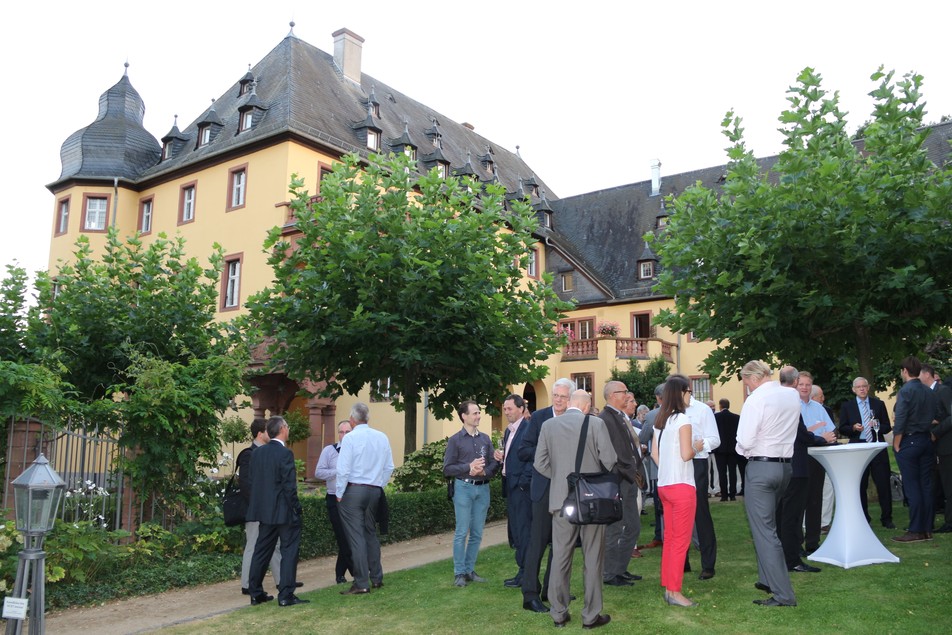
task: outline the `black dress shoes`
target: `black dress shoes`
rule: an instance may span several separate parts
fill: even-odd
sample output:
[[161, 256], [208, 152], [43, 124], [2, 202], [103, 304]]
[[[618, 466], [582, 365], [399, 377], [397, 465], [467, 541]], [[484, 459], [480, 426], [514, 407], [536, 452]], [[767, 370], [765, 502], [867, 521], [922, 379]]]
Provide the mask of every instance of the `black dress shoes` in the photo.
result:
[[771, 588], [769, 586], [758, 581], [754, 583], [755, 588], [759, 590], [763, 591], [769, 594], [773, 593], [772, 592]]
[[804, 572], [811, 573], [820, 572], [822, 569], [810, 565], [802, 563], [794, 567], [788, 569], [789, 572]]
[[302, 599], [297, 596], [292, 594], [290, 598], [283, 600], [279, 600], [279, 606], [283, 607], [292, 606], [300, 604], [310, 603], [310, 600]]
[[250, 604], [253, 606], [274, 600], [274, 596], [264, 593], [263, 593], [258, 595], [251, 597]]
[[763, 599], [753, 600], [753, 603], [758, 605], [765, 606], [773, 607], [788, 606], [796, 606], [796, 604], [788, 604], [782, 603], [777, 600], [773, 597], [769, 597], [771, 598]]
[[618, 576], [626, 580], [634, 582], [642, 580], [643, 578], [642, 576], [625, 571]]
[[594, 621], [588, 624], [583, 624], [583, 629], [591, 629], [600, 627], [605, 625], [609, 623], [611, 619], [610, 615], [603, 615], [598, 616]]
[[544, 605], [541, 600], [537, 599], [532, 599], [534, 600], [524, 601], [523, 608], [530, 611], [540, 613], [545, 613], [549, 612], [549, 608]]
[[[882, 526], [887, 529], [895, 529], [896, 525], [890, 520], [884, 520], [886, 521], [882, 521]], [[952, 531], [952, 528], [950, 528], [946, 531]]]
[[339, 576], [335, 579], [337, 584], [342, 584], [347, 582], [347, 580], [345, 576]]
[[621, 587], [633, 586], [635, 582], [625, 579], [620, 574], [611, 578], [604, 580], [605, 585]]
[[698, 577], [699, 580], [705, 580], [712, 579], [715, 575], [714, 570], [702, 570]]
[[555, 621], [553, 625], [557, 628], [562, 628], [566, 626], [569, 621], [571, 621], [571, 616], [568, 614], [566, 614], [565, 619], [561, 621]]
[[504, 580], [504, 587], [509, 588], [521, 588], [522, 580], [518, 575], [514, 577], [509, 579]]
[[303, 587], [303, 582], [299, 581], [297, 581], [294, 586], [296, 587], [294, 588], [299, 588]]
[[375, 589], [379, 589], [383, 587], [385, 583], [381, 580], [382, 581], [371, 581], [371, 588]]
[[340, 592], [341, 595], [358, 595], [371, 593], [369, 588], [363, 588], [353, 585], [345, 591]]
[[244, 587], [242, 587], [241, 590], [242, 595], [250, 595], [250, 592], [248, 588]]

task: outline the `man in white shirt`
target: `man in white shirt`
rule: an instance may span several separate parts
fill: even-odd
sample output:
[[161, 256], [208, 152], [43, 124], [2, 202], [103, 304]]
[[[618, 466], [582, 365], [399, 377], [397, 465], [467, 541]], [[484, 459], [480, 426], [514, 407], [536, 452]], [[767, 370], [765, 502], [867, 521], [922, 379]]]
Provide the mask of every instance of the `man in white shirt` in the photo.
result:
[[350, 544], [354, 577], [353, 585], [341, 594], [354, 595], [370, 593], [370, 587], [379, 588], [383, 586], [383, 574], [380, 557], [380, 546], [376, 531], [377, 510], [383, 493], [383, 487], [389, 482], [394, 466], [389, 440], [384, 433], [369, 427], [369, 410], [366, 404], [358, 402], [352, 407], [349, 420], [353, 430], [343, 438], [337, 465], [337, 498], [342, 522]]
[[771, 380], [772, 371], [764, 362], [757, 360], [746, 363], [741, 372], [741, 377], [745, 387], [750, 393], [742, 408], [738, 426], [736, 451], [748, 459], [745, 480], [745, 504], [758, 562], [758, 579], [755, 588], [774, 594], [771, 598], [754, 600], [755, 604], [766, 606], [796, 606], [796, 600], [790, 580], [781, 542], [777, 534], [776, 515], [777, 504], [789, 482], [792, 470], [791, 461], [800, 417], [797, 392]]

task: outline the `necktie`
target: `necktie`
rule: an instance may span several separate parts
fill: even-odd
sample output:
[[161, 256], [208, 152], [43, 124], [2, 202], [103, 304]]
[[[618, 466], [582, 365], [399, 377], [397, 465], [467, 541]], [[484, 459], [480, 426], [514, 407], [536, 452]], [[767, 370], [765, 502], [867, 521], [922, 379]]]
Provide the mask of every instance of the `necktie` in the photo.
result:
[[862, 411], [863, 421], [863, 436], [865, 441], [870, 443], [873, 442], [872, 430], [870, 424], [871, 415], [869, 410], [868, 401], [864, 400], [860, 402]]

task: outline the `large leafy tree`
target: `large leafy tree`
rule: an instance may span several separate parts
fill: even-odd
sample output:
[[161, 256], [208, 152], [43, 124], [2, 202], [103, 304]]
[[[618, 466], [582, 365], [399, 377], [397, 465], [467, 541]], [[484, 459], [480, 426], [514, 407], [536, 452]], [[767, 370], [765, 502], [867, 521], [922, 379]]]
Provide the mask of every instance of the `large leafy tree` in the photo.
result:
[[320, 197], [313, 202], [296, 177], [291, 184], [292, 209], [300, 235], [289, 242], [276, 227], [265, 243], [274, 272], [273, 284], [248, 302], [252, 321], [278, 343], [272, 348], [273, 362], [294, 378], [326, 383], [323, 395], [336, 396], [388, 381], [391, 403], [405, 413], [404, 453], [416, 450], [417, 405], [425, 392], [436, 415], [449, 416], [457, 402], [472, 398], [492, 403], [500, 398], [505, 386], [539, 376], [545, 369], [539, 364], [561, 344], [552, 328], [567, 305], [556, 298], [549, 278], [528, 281], [523, 275], [535, 225], [532, 209], [523, 201], [511, 201], [507, 210], [502, 186], [439, 178], [435, 170], [421, 177], [408, 159], [375, 157], [364, 166], [351, 154], [321, 181]]
[[215, 320], [222, 259], [220, 246], [214, 249], [207, 267], [186, 255], [184, 238], [171, 239], [161, 234], [146, 245], [136, 236], [123, 240], [111, 227], [101, 253], [95, 254], [86, 237], [81, 237], [71, 260], [61, 264], [55, 276], [42, 272], [37, 277], [38, 302], [29, 321], [28, 346], [44, 364], [59, 369], [74, 391], [68, 411], [75, 425], [93, 425], [116, 434], [121, 447], [127, 449], [122, 458], [124, 468], [137, 487], [170, 501], [185, 495], [196, 478], [217, 459], [221, 441], [219, 416], [242, 389], [241, 379], [248, 356], [232, 345], [228, 326]]
[[720, 192], [695, 185], [673, 200], [674, 210], [665, 232], [657, 237], [657, 249], [665, 269], [658, 290], [675, 296], [675, 307], [661, 316], [662, 324], [714, 340], [720, 345], [706, 360], [706, 371], [724, 379], [751, 358], [782, 360], [827, 373], [861, 372], [865, 377], [884, 379], [875, 370], [922, 349], [949, 320], [952, 276], [952, 184], [948, 170], [932, 164], [923, 145], [930, 130], [922, 128], [924, 105], [920, 93], [922, 77], [911, 73], [898, 80], [881, 68], [872, 75], [874, 108], [861, 143], [851, 143], [836, 92], [831, 95], [821, 88], [821, 77], [808, 67], [788, 91], [789, 108], [780, 115], [785, 148], [767, 171], [745, 146], [740, 120], [729, 111], [722, 125], [730, 143], [726, 179]]

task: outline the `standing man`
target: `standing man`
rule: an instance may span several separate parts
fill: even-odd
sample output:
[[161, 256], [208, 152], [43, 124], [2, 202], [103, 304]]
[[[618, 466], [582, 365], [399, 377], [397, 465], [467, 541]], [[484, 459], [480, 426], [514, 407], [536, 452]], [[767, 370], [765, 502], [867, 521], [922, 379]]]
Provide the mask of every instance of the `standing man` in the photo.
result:
[[[703, 450], [695, 454], [694, 463], [697, 504], [695, 518], [695, 528], [700, 549], [702, 570], [698, 577], [701, 580], [712, 579], [715, 574], [716, 552], [716, 537], [708, 500], [709, 472], [709, 454], [720, 446], [720, 438], [712, 409], [704, 403], [694, 398], [692, 393], [689, 405], [686, 409], [685, 413], [691, 421], [694, 438], [700, 436], [704, 442]], [[693, 383], [683, 373], [673, 375], [682, 378], [690, 387]], [[690, 571], [688, 558], [686, 556], [685, 571]]]
[[901, 363], [901, 376], [904, 383], [897, 396], [893, 434], [893, 447], [902, 478], [904, 491], [909, 505], [909, 529], [905, 534], [891, 538], [897, 542], [917, 542], [931, 539], [934, 519], [933, 508], [932, 473], [935, 460], [934, 446], [931, 438], [932, 424], [938, 414], [938, 404], [934, 392], [920, 381], [921, 364], [916, 357], [908, 356]]
[[[546, 612], [550, 610], [542, 603], [548, 590], [552, 558], [551, 548], [541, 591], [541, 599], [539, 578], [542, 557], [547, 547], [552, 541], [552, 519], [549, 510], [549, 494], [550, 482], [549, 478], [541, 474], [533, 467], [530, 485], [530, 498], [532, 502], [532, 519], [522, 584], [523, 600], [523, 608], [535, 612]], [[549, 420], [564, 413], [569, 405], [569, 397], [576, 389], [576, 383], [567, 378], [560, 378], [552, 386], [552, 406], [540, 409], [533, 413], [518, 451], [519, 460], [528, 463], [534, 463], [539, 437], [544, 423]]]
[[[892, 430], [888, 413], [884, 403], [875, 397], [869, 395], [869, 383], [866, 378], [856, 377], [851, 384], [855, 398], [846, 401], [842, 404], [839, 417], [841, 435], [848, 438], [850, 443], [872, 442], [884, 442], [884, 435]], [[875, 485], [881, 508], [880, 518], [883, 528], [895, 529], [895, 525], [892, 520], [892, 500], [890, 484], [890, 468], [888, 450], [885, 448], [874, 457], [863, 473], [860, 488], [860, 497], [866, 520], [870, 521], [867, 492], [868, 483], [871, 475]], [[878, 431], [874, 429], [873, 422], [878, 422], [879, 427]]]
[[644, 548], [653, 548], [663, 546], [663, 507], [657, 491], [657, 466], [652, 459], [651, 448], [653, 441], [654, 422], [660, 409], [661, 399], [664, 383], [655, 386], [654, 393], [656, 402], [653, 409], [648, 412], [639, 437], [643, 450], [643, 456], [648, 457], [647, 464], [647, 472], [649, 480], [649, 489], [653, 500], [655, 528], [653, 540], [645, 545]]
[[622, 410], [629, 393], [625, 384], [619, 381], [610, 381], [605, 384], [604, 393], [606, 404], [600, 415], [609, 436], [617, 458], [613, 471], [621, 477], [620, 494], [622, 500], [623, 518], [605, 527], [605, 556], [604, 583], [613, 586], [631, 586], [642, 577], [631, 573], [627, 569], [640, 532], [640, 511], [638, 503], [639, 481], [643, 469], [640, 454], [640, 441], [635, 437], [633, 429]]
[[349, 420], [344, 420], [338, 423], [338, 442], [327, 446], [323, 449], [315, 470], [315, 478], [326, 482], [326, 505], [329, 518], [338, 548], [338, 554], [335, 567], [336, 583], [341, 584], [346, 582], [345, 572], [349, 570], [354, 577], [355, 573], [351, 560], [350, 547], [341, 521], [337, 498], [337, 463], [340, 450], [340, 443], [351, 430], [351, 426]]
[[[251, 493], [253, 484], [251, 473], [251, 459], [253, 450], [270, 442], [266, 429], [266, 420], [259, 418], [255, 418], [250, 426], [252, 445], [242, 450], [237, 456], [236, 464], [241, 495], [250, 506]], [[259, 521], [246, 520], [245, 525], [246, 542], [242, 560], [241, 579], [241, 590], [243, 595], [249, 595], [249, 577], [252, 559], [259, 532]], [[270, 568], [276, 588], [280, 587], [280, 567], [281, 563], [280, 540], [277, 541], [270, 563]]]
[[[537, 471], [551, 480], [548, 502], [552, 525], [554, 574], [550, 584], [551, 614], [556, 627], [564, 627], [570, 619], [569, 613], [571, 570], [576, 541], [581, 537], [584, 578], [584, 607], [582, 613], [583, 629], [597, 628], [610, 622], [610, 616], [601, 614], [602, 604], [602, 571], [605, 555], [605, 527], [601, 525], [574, 525], [561, 515], [561, 507], [568, 494], [567, 475], [575, 471], [577, 451], [586, 414], [591, 407], [591, 397], [586, 391], [578, 390], [573, 393], [565, 414], [551, 419], [541, 430], [534, 466]], [[580, 472], [585, 473], [600, 472], [613, 469], [616, 461], [614, 446], [604, 421], [589, 415], [587, 432], [585, 437]]]
[[268, 420], [266, 429], [270, 442], [252, 451], [251, 466], [253, 484], [247, 519], [259, 522], [259, 532], [252, 559], [249, 577], [249, 591], [252, 606], [275, 599], [263, 591], [262, 584], [265, 569], [279, 539], [281, 544], [280, 584], [278, 597], [280, 606], [284, 607], [310, 602], [294, 595], [300, 538], [302, 509], [297, 496], [297, 481], [293, 453], [286, 446], [290, 428], [282, 416], [273, 416]]
[[387, 435], [369, 426], [369, 407], [361, 402], [356, 402], [351, 410], [349, 420], [351, 431], [343, 438], [337, 464], [337, 497], [342, 524], [350, 546], [354, 576], [352, 587], [340, 593], [346, 595], [369, 594], [371, 586], [376, 589], [383, 586], [383, 574], [380, 556], [380, 546], [376, 531], [377, 512], [383, 493], [383, 487], [388, 483], [394, 468], [392, 452]]
[[511, 394], [504, 400], [502, 410], [508, 423], [503, 439], [504, 454], [502, 464], [503, 490], [506, 495], [509, 536], [515, 551], [515, 560], [518, 568], [516, 575], [512, 578], [505, 580], [504, 585], [508, 588], [521, 588], [525, 564], [525, 556], [528, 546], [532, 515], [532, 507], [529, 493], [532, 469], [531, 463], [521, 461], [516, 450], [521, 442], [529, 423], [526, 417], [526, 402], [520, 395]]
[[[808, 474], [809, 481], [805, 517], [805, 551], [809, 554], [819, 549], [822, 522], [823, 492], [826, 473], [821, 464], [812, 457], [808, 457]], [[835, 426], [825, 408], [820, 404], [812, 399], [813, 376], [810, 372], [800, 371], [796, 388], [800, 398], [800, 409], [804, 424], [810, 432], [818, 436], [828, 432], [835, 432]]]
[[937, 400], [938, 413], [933, 423], [932, 434], [934, 440], [938, 463], [938, 473], [944, 500], [939, 499], [938, 504], [944, 503], [944, 523], [935, 533], [952, 533], [952, 387], [938, 382], [933, 389]]
[[453, 550], [455, 585], [464, 588], [468, 582], [486, 582], [474, 570], [490, 501], [489, 480], [499, 468], [498, 459], [502, 458], [501, 452], [497, 455], [493, 447], [491, 438], [478, 430], [481, 414], [478, 404], [474, 401], [464, 401], [456, 408], [462, 422], [462, 430], [449, 438], [444, 457], [443, 472], [446, 477], [455, 478], [453, 503], [456, 521]]
[[729, 410], [731, 401], [723, 397], [719, 401], [720, 410], [714, 415], [721, 443], [714, 451], [716, 458], [720, 491], [720, 502], [736, 501], [737, 487], [738, 456], [735, 450], [737, 429], [739, 416]]
[[[788, 571], [792, 572], [815, 573], [822, 569], [803, 562], [801, 555], [803, 539], [803, 520], [809, 488], [808, 467], [808, 447], [835, 442], [835, 436], [831, 431], [819, 437], [807, 431], [802, 418], [799, 416], [793, 454], [791, 478], [786, 488], [782, 493], [777, 509], [777, 524], [778, 536], [781, 542]], [[795, 388], [799, 378], [798, 370], [791, 366], [784, 366], [779, 373], [781, 386]]]
[[745, 481], [745, 504], [758, 562], [758, 579], [755, 588], [774, 594], [771, 598], [754, 600], [755, 604], [766, 606], [796, 606], [796, 599], [792, 587], [776, 525], [776, 510], [781, 497], [789, 482], [796, 430], [800, 420], [797, 391], [771, 380], [771, 369], [762, 361], [757, 360], [746, 363], [741, 372], [742, 383], [750, 393], [742, 408], [738, 426], [736, 451], [748, 459]]

